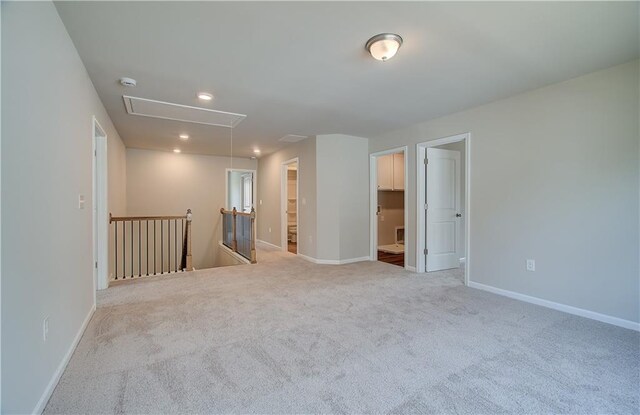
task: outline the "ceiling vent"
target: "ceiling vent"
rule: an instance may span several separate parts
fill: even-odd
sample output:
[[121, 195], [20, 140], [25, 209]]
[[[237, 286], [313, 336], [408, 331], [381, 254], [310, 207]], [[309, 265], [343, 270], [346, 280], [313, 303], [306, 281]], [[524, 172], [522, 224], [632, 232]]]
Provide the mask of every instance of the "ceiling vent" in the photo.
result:
[[290, 135], [286, 135], [279, 139], [279, 141], [293, 143], [301, 141], [309, 137], [307, 136], [296, 135], [288, 134]]
[[128, 114], [163, 119], [217, 126], [232, 128], [238, 125], [241, 121], [245, 119], [246, 115], [220, 111], [153, 100], [128, 96], [123, 96], [125, 106]]

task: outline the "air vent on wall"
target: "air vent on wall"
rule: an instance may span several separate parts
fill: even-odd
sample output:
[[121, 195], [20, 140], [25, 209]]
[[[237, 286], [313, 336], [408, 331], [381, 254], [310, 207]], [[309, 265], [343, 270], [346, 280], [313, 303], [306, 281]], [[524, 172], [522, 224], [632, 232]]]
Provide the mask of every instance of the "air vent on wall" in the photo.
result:
[[304, 139], [309, 138], [306, 136], [296, 135], [288, 134], [290, 135], [286, 135], [279, 139], [279, 141], [293, 143], [304, 140]]
[[226, 112], [159, 101], [129, 96], [124, 95], [123, 99], [128, 114], [171, 120], [232, 128], [238, 125], [247, 115]]

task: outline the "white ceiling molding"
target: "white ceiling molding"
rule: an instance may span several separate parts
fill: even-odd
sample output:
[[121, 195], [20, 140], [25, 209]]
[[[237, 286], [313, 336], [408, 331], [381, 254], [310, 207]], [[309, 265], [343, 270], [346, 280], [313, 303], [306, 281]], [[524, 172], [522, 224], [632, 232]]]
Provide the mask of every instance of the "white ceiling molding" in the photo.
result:
[[183, 105], [142, 98], [123, 95], [124, 104], [128, 114], [156, 118], [178, 121], [216, 126], [231, 128], [237, 126], [240, 122], [246, 118], [246, 115], [220, 111], [204, 108]]

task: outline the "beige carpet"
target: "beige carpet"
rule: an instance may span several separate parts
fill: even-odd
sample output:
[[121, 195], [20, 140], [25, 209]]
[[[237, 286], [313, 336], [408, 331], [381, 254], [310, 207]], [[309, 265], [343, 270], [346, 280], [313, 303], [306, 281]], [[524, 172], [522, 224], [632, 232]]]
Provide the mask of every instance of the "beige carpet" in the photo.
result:
[[160, 277], [117, 285], [99, 294], [99, 306], [44, 412], [49, 413], [548, 413], [639, 413], [640, 337], [638, 333], [463, 287], [458, 271], [417, 276], [389, 263], [369, 262], [340, 266], [313, 265], [287, 253], [259, 251], [259, 264], [205, 270], [173, 277]]

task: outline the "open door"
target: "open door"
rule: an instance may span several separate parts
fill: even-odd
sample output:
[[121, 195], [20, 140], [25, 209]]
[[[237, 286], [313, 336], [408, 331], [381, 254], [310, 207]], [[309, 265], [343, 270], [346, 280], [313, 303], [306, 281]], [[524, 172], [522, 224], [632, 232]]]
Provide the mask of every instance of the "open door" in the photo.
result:
[[427, 160], [425, 165], [426, 173], [426, 252], [426, 271], [429, 272], [460, 267], [458, 254], [460, 241], [459, 232], [461, 217], [460, 152], [456, 151], [433, 148], [426, 148]]

